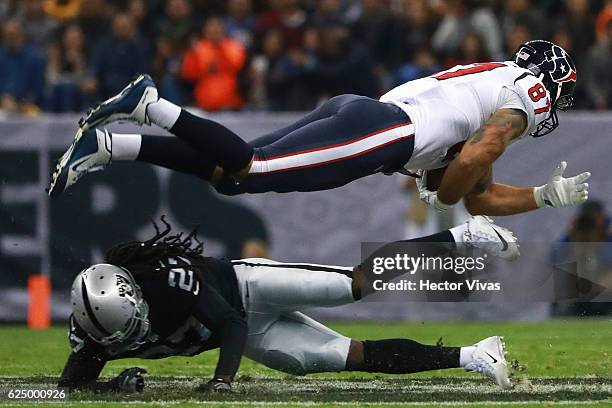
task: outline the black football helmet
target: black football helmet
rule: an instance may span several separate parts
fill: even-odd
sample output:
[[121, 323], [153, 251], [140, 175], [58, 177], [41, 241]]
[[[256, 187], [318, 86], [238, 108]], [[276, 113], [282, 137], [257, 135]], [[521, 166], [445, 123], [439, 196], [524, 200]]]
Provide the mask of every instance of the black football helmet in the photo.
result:
[[577, 76], [576, 68], [572, 59], [564, 49], [553, 43], [542, 40], [533, 40], [521, 45], [514, 55], [513, 60], [516, 64], [531, 71], [535, 75], [540, 77], [544, 85], [551, 95], [551, 110], [549, 118], [539, 124], [535, 132], [530, 134], [534, 137], [541, 137], [553, 131], [558, 125], [557, 109], [564, 111], [572, 107], [573, 103], [573, 94], [575, 89]]

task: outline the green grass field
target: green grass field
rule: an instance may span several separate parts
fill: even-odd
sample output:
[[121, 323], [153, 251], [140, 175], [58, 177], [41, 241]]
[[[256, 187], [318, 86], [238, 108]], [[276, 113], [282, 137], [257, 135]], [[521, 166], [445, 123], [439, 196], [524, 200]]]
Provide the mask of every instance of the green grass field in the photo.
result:
[[[435, 343], [441, 336], [445, 345], [465, 345], [493, 334], [500, 334], [505, 336], [516, 385], [512, 390], [502, 391], [479, 376], [458, 370], [436, 371], [414, 375], [394, 376], [352, 373], [321, 374], [304, 377], [294, 377], [270, 370], [244, 358], [233, 392], [228, 395], [203, 393], [197, 387], [209, 378], [216, 362], [217, 353], [206, 353], [194, 358], [179, 357], [163, 360], [123, 360], [108, 364], [102, 375], [111, 377], [127, 367], [138, 366], [148, 369], [147, 388], [143, 394], [128, 396], [108, 394], [73, 393], [70, 402], [60, 406], [138, 406], [165, 405], [188, 406], [319, 406], [324, 407], [384, 405], [388, 407], [417, 405], [435, 407], [453, 405], [473, 407], [504, 406], [538, 407], [543, 406], [612, 406], [612, 320], [573, 320], [538, 323], [397, 323], [329, 324], [335, 329], [354, 338], [371, 339], [406, 337], [427, 343]], [[54, 384], [69, 352], [65, 326], [43, 331], [33, 331], [21, 326], [0, 326], [0, 389]]]

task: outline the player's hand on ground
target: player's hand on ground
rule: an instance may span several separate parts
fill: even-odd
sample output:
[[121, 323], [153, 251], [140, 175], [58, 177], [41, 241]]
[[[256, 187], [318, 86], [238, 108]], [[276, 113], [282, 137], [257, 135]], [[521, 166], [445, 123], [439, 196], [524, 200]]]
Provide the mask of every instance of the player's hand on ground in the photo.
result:
[[567, 162], [563, 161], [559, 163], [547, 184], [534, 188], [534, 195], [536, 203], [540, 207], [546, 206], [555, 208], [576, 206], [585, 202], [588, 198], [588, 190], [589, 186], [586, 180], [592, 175], [587, 171], [573, 177], [564, 178], [563, 174], [567, 166]]
[[145, 369], [137, 367], [133, 367], [125, 370], [120, 373], [116, 378], [112, 380], [116, 389], [123, 392], [129, 393], [142, 392], [144, 388], [144, 379], [143, 374], [148, 373]]
[[231, 383], [219, 378], [214, 378], [203, 385], [203, 390], [210, 392], [229, 392], [232, 390]]
[[416, 184], [419, 194], [420, 199], [429, 205], [434, 207], [438, 211], [442, 212], [447, 210], [450, 206], [443, 203], [438, 200], [437, 192], [429, 190], [427, 187], [427, 171], [419, 170], [418, 174], [422, 177], [416, 178]]

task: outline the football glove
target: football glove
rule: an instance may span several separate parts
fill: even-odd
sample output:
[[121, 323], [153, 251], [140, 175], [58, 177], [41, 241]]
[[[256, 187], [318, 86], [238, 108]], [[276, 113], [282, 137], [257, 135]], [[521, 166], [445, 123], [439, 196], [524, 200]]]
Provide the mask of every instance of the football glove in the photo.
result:
[[434, 207], [437, 211], [441, 212], [445, 211], [452, 206], [445, 204], [438, 200], [437, 192], [428, 190], [427, 185], [427, 172], [419, 169], [418, 173], [421, 177], [416, 177], [416, 183], [419, 194], [420, 199], [429, 205]]
[[589, 185], [585, 181], [592, 175], [588, 172], [584, 172], [576, 176], [564, 179], [563, 174], [567, 166], [567, 162], [563, 161], [558, 164], [551, 177], [548, 183], [542, 186], [534, 187], [534, 196], [536, 203], [539, 207], [547, 206], [556, 208], [577, 206], [585, 202], [588, 198], [588, 191]]
[[123, 371], [115, 378], [111, 382], [114, 389], [124, 392], [129, 393], [142, 392], [144, 388], [144, 379], [143, 374], [148, 373], [145, 369], [137, 367], [133, 367], [127, 369]]
[[231, 383], [227, 382], [220, 378], [213, 378], [204, 385], [204, 390], [211, 392], [229, 392], [232, 390]]

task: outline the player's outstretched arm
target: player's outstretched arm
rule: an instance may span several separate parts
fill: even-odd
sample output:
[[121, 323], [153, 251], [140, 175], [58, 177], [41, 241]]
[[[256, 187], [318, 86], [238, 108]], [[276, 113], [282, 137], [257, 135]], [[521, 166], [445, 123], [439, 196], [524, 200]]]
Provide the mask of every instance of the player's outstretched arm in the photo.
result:
[[214, 376], [203, 388], [209, 391], [230, 391], [232, 382], [239, 367], [244, 350], [248, 333], [247, 323], [243, 316], [235, 309], [211, 286], [203, 282], [193, 314], [199, 321], [218, 335], [220, 352]]
[[558, 164], [547, 184], [537, 187], [518, 187], [496, 183], [490, 184], [486, 190], [473, 192], [465, 196], [464, 201], [467, 210], [473, 215], [483, 214], [490, 215], [510, 215], [529, 211], [544, 207], [551, 207], [556, 208], [577, 206], [588, 200], [588, 190], [589, 186], [586, 180], [591, 176], [588, 171], [575, 176], [567, 178], [562, 176], [568, 163], [563, 161]]
[[511, 140], [523, 134], [527, 126], [527, 119], [524, 112], [514, 109], [500, 109], [494, 113], [490, 119], [465, 144], [457, 158], [452, 161], [445, 172], [438, 190], [437, 199], [443, 205], [454, 205], [474, 189], [479, 181], [486, 177], [490, 170], [491, 166], [503, 153]]

